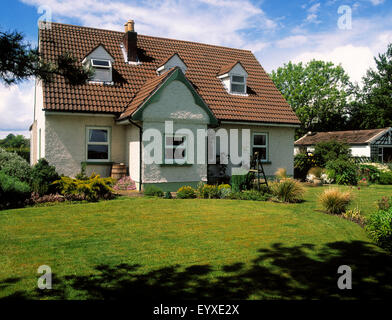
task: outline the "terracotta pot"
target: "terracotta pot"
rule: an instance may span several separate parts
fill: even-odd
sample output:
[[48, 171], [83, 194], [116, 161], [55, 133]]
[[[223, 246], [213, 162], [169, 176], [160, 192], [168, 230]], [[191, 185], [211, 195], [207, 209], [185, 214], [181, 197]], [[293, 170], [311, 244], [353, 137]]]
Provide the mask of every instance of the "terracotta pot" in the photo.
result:
[[313, 184], [317, 186], [321, 186], [323, 184], [321, 179], [316, 178], [313, 180]]

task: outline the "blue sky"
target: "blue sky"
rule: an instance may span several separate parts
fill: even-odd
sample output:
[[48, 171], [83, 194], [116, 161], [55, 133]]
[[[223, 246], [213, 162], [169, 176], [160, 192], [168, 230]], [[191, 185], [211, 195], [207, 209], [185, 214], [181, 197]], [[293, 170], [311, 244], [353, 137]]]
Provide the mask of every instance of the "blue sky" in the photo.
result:
[[[2, 0], [3, 9], [0, 13], [0, 29], [5, 30], [17, 30], [23, 32], [27, 40], [36, 45], [37, 40], [37, 20], [42, 14], [38, 13], [38, 8], [42, 6], [45, 12], [50, 11], [53, 21], [122, 31], [124, 22], [134, 18], [136, 31], [141, 34], [160, 36], [248, 49], [252, 50], [264, 68], [269, 72], [291, 60], [295, 62], [306, 62], [313, 58], [330, 61], [343, 66], [353, 81], [360, 82], [367, 69], [374, 66], [373, 56], [385, 51], [387, 44], [392, 42], [392, 5], [390, 0], [330, 0], [322, 1], [312, 0], [294, 1], [272, 0], [162, 0], [156, 1], [106, 0]], [[11, 132], [26, 134], [32, 120], [34, 91], [32, 81], [27, 81], [20, 85], [9, 88], [0, 85], [0, 138]], [[352, 13], [352, 29], [338, 29], [338, 20], [342, 15], [338, 13], [338, 8], [343, 5], [349, 6]]]

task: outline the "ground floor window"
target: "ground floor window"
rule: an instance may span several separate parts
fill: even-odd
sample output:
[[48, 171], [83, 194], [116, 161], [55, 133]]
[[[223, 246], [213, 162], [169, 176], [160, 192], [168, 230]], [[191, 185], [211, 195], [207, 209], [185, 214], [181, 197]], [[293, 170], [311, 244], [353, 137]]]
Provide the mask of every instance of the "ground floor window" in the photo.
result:
[[257, 157], [257, 153], [260, 160], [267, 161], [268, 159], [268, 134], [266, 133], [254, 133], [252, 137], [252, 153], [253, 157]]
[[165, 163], [170, 164], [176, 163], [181, 164], [185, 163], [187, 158], [187, 139], [186, 135], [166, 135], [165, 138]]
[[87, 152], [87, 160], [94, 161], [109, 161], [110, 157], [110, 127], [88, 127], [87, 130], [86, 148]]

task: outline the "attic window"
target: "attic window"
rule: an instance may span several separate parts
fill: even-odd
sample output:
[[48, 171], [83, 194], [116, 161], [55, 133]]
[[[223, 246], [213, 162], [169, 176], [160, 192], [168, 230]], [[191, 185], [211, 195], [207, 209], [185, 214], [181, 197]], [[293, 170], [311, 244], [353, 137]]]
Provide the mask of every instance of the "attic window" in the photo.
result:
[[244, 94], [246, 93], [245, 78], [244, 76], [234, 75], [232, 75], [231, 78], [231, 87], [230, 89], [231, 93], [235, 93]]
[[92, 59], [91, 61], [91, 65], [92, 67], [103, 68], [111, 68], [111, 62], [108, 60], [104, 60]]

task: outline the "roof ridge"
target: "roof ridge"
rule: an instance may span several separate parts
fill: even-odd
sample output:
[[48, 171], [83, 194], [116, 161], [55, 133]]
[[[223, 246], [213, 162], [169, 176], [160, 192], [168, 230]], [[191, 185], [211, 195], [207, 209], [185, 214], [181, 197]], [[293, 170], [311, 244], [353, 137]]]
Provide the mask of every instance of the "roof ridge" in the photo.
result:
[[[234, 50], [253, 53], [251, 50], [235, 48], [226, 46], [217, 45], [199, 42], [186, 40], [177, 39], [171, 38], [154, 36], [148, 35], [138, 34], [138, 36], [140, 36], [150, 38], [166, 40], [176, 41], [198, 45], [201, 45], [211, 47], [221, 48], [223, 49]], [[65, 26], [81, 28], [95, 30], [109, 32], [124, 34], [124, 32], [120, 31], [97, 28], [85, 26], [81, 26], [72, 24], [68, 24], [56, 22], [52, 22], [52, 24], [62, 25]]]

